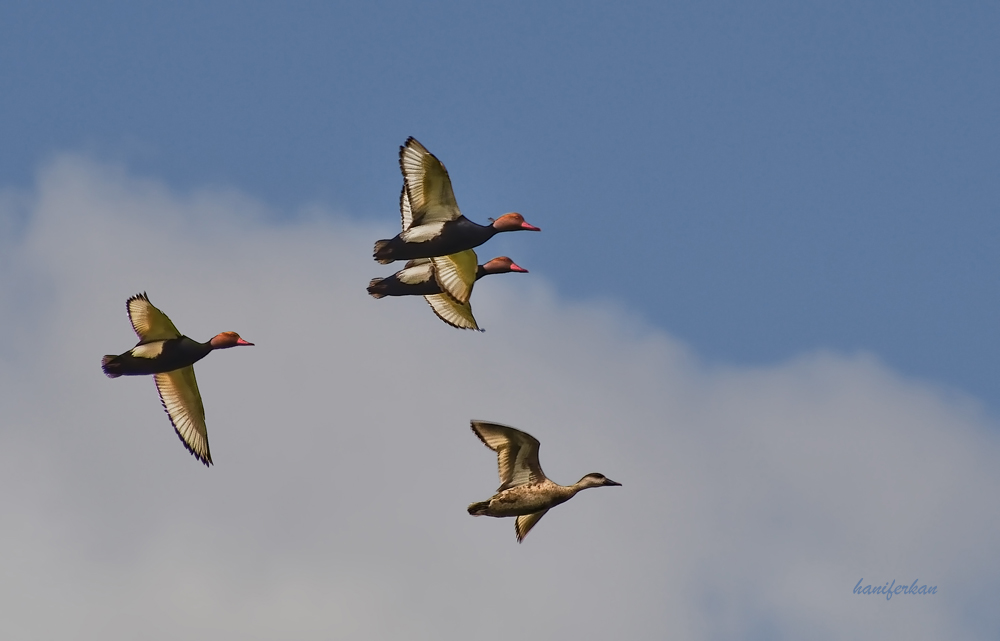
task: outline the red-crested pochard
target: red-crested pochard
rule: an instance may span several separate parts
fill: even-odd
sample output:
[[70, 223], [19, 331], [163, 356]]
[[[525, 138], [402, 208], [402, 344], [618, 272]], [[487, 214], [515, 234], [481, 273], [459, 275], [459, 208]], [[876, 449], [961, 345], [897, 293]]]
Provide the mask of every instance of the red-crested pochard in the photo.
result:
[[541, 231], [528, 223], [517, 213], [508, 213], [492, 221], [490, 225], [478, 225], [462, 215], [455, 199], [448, 173], [443, 164], [415, 139], [410, 137], [400, 149], [400, 165], [404, 180], [404, 188], [412, 205], [412, 213], [408, 216], [403, 212], [401, 233], [392, 239], [380, 240], [375, 244], [374, 258], [384, 265], [394, 261], [449, 255], [481, 245], [497, 233], [520, 230]]
[[528, 271], [517, 265], [508, 257], [498, 257], [482, 265], [477, 265], [476, 253], [470, 249], [452, 255], [432, 258], [414, 259], [408, 262], [405, 268], [386, 278], [373, 278], [368, 287], [368, 293], [377, 299], [387, 296], [423, 295], [434, 313], [443, 321], [455, 328], [480, 330], [472, 312], [469, 300], [474, 282], [488, 274], [515, 272], [526, 273]]
[[[476, 259], [473, 249], [454, 255], [429, 259], [415, 259], [407, 262], [405, 268], [388, 277], [371, 279], [367, 292], [376, 299], [388, 296], [424, 296], [444, 293], [439, 283], [443, 272], [453, 265], [467, 252], [472, 253], [472, 260]], [[509, 257], [502, 256], [493, 259], [482, 265], [478, 265], [472, 280], [476, 281], [487, 275], [512, 272], [527, 273], [529, 271], [514, 263]], [[454, 269], [455, 276], [448, 275], [443, 278], [454, 278], [461, 283], [461, 287], [453, 286], [466, 292], [462, 298], [451, 296], [461, 302], [466, 302], [471, 294], [472, 284]]]
[[168, 317], [151, 304], [146, 294], [142, 293], [127, 299], [127, 310], [131, 324], [139, 339], [135, 347], [120, 355], [105, 355], [102, 360], [102, 368], [107, 377], [114, 378], [124, 375], [153, 375], [162, 404], [176, 432], [189, 452], [207, 466], [212, 464], [208, 441], [204, 408], [192, 365], [214, 350], [253, 344], [243, 340], [236, 332], [222, 332], [203, 344], [180, 334]]

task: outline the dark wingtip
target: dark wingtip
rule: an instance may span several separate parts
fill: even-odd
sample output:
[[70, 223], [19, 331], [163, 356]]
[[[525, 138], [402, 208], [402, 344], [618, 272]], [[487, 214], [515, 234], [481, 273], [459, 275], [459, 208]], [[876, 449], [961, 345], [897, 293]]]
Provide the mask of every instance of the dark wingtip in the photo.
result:
[[[175, 433], [188, 452], [201, 463], [208, 467], [212, 466], [215, 463], [213, 463], [209, 447], [206, 440], [206, 455], [204, 458], [196, 452], [183, 438], [175, 426], [174, 425]], [[173, 426], [173, 418], [167, 417], [170, 418], [171, 423]]]
[[207, 467], [209, 467], [213, 465], [209, 444], [206, 437], [206, 453], [204, 457], [197, 453], [183, 438], [167, 408], [161, 396], [161, 406], [166, 414], [178, 438], [187, 451], [199, 461]]

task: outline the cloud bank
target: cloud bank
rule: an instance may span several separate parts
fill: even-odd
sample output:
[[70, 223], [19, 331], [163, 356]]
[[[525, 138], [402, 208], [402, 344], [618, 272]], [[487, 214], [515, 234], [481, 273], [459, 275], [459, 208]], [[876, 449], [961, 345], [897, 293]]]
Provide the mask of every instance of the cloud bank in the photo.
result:
[[[143, 639], [394, 639], [625, 638], [726, 639], [997, 638], [1000, 616], [993, 607], [1000, 587], [998, 425], [973, 399], [892, 372], [871, 355], [816, 352], [764, 369], [709, 367], [680, 343], [611, 303], [563, 301], [541, 275], [493, 277], [478, 284], [472, 302], [485, 334], [459, 332], [438, 321], [420, 299], [372, 300], [364, 290], [370, 278], [392, 272], [370, 260], [372, 241], [392, 233], [394, 212], [379, 229], [308, 207], [284, 224], [254, 198], [224, 189], [182, 194], [118, 168], [68, 154], [45, 165], [32, 192], [0, 194], [0, 319], [5, 329], [0, 347], [0, 484], [4, 509], [0, 634], [3, 638]], [[205, 469], [182, 449], [147, 378], [105, 379], [98, 366], [102, 354], [122, 352], [135, 342], [123, 308], [127, 296], [142, 291], [197, 341], [233, 329], [258, 346], [213, 354], [197, 365], [216, 467]], [[599, 470], [625, 486], [585, 492], [544, 518], [521, 546], [514, 541], [513, 521], [468, 517], [466, 504], [489, 497], [497, 484], [495, 458], [468, 429], [471, 417], [509, 423], [538, 437], [545, 472], [562, 484]], [[865, 584], [935, 584], [935, 595], [864, 596], [851, 592], [860, 579]], [[522, 242], [559, 242], [542, 234]]]

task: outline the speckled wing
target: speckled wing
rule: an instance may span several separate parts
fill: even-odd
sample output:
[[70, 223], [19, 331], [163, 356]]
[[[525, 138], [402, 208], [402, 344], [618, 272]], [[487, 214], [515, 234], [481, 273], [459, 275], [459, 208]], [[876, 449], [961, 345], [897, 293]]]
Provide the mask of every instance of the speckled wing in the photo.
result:
[[411, 136], [400, 149], [400, 166], [412, 211], [410, 227], [450, 221], [459, 218], [461, 214], [454, 196], [449, 176], [443, 164]]
[[471, 424], [472, 429], [487, 447], [497, 452], [499, 477], [501, 484], [497, 492], [516, 486], [544, 481], [546, 477], [540, 466], [538, 458], [539, 441], [527, 433], [508, 426], [473, 420]]
[[481, 331], [476, 322], [469, 303], [459, 303], [446, 294], [434, 294], [424, 296], [434, 313], [444, 322], [454, 327], [462, 329], [471, 329]]
[[534, 513], [525, 515], [521, 515], [516, 518], [515, 525], [516, 536], [519, 543], [522, 542], [526, 535], [539, 520], [547, 513], [548, 509]]
[[180, 333], [167, 316], [151, 304], [145, 292], [133, 296], [127, 300], [127, 311], [133, 328], [142, 343], [181, 337]]
[[476, 253], [470, 249], [446, 256], [431, 258], [435, 272], [435, 278], [442, 291], [450, 295], [459, 303], [468, 303], [475, 282], [478, 269], [478, 259]]
[[188, 450], [199, 460], [207, 466], [212, 464], [205, 420], [205, 412], [192, 365], [171, 372], [155, 374], [154, 379], [164, 408], [176, 432]]

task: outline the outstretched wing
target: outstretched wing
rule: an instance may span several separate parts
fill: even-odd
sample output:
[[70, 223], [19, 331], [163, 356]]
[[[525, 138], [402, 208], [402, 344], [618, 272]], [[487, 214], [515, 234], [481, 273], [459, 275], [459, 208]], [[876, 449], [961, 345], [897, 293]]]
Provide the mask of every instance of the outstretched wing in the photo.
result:
[[487, 447], [497, 452], [499, 477], [501, 484], [497, 492], [516, 486], [544, 481], [546, 477], [540, 466], [538, 458], [539, 441], [527, 433], [505, 425], [473, 420], [471, 424], [472, 429]]
[[180, 333], [167, 316], [151, 304], [145, 292], [133, 296], [127, 300], [127, 311], [133, 328], [142, 343], [181, 337]]
[[412, 226], [413, 216], [405, 181], [401, 191], [400, 200], [400, 207], [402, 231], [406, 231]]
[[169, 372], [155, 374], [154, 379], [164, 408], [176, 432], [188, 450], [199, 460], [207, 466], [212, 464], [205, 420], [205, 412], [192, 365]]
[[526, 535], [539, 520], [547, 513], [548, 509], [546, 509], [541, 511], [530, 514], [517, 516], [515, 523], [515, 529], [518, 542], [522, 542]]
[[475, 282], [478, 269], [478, 259], [474, 250], [470, 249], [450, 255], [431, 258], [435, 271], [435, 277], [442, 291], [450, 295], [459, 303], [468, 303]]
[[423, 296], [431, 307], [433, 312], [444, 322], [454, 327], [462, 329], [471, 329], [481, 331], [476, 322], [469, 303], [459, 303], [448, 295], [443, 293]]
[[[454, 196], [448, 173], [443, 164], [415, 139], [410, 137], [400, 149], [400, 166], [404, 179], [404, 188], [408, 194], [409, 203], [412, 208], [410, 227], [434, 223], [442, 223], [459, 218], [461, 214]], [[404, 214], [404, 230], [409, 228], [405, 224]]]

